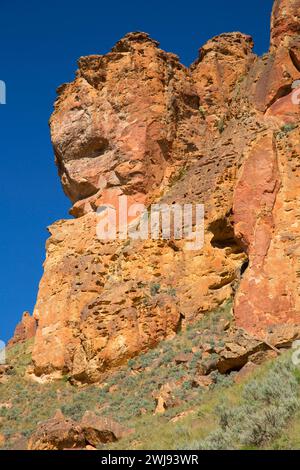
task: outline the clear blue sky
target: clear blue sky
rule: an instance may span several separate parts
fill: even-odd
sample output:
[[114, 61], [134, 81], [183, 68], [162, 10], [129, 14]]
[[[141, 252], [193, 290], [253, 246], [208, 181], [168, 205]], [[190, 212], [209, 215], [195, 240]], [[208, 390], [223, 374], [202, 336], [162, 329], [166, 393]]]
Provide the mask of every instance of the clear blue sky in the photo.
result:
[[199, 47], [209, 38], [222, 32], [239, 31], [253, 35], [255, 42], [255, 50], [259, 55], [267, 51], [269, 40], [269, 20], [273, 0], [254, 0], [247, 2], [236, 0], [194, 0], [110, 1], [92, 0], [84, 2], [73, 0], [27, 0], [1, 0], [0, 35], [0, 80], [5, 80], [7, 87], [7, 105], [0, 105], [0, 145], [1, 167], [1, 230], [0, 235], [1, 251], [0, 296], [0, 339], [7, 340], [11, 335], [24, 310], [33, 310], [45, 255], [45, 244], [48, 234], [46, 227], [58, 219], [68, 217], [69, 202], [62, 192], [57, 174], [49, 139], [48, 120], [51, 113], [57, 86], [73, 79], [76, 68], [76, 59], [82, 55], [105, 53], [127, 32], [139, 30], [147, 32], [161, 43], [163, 49], [178, 54], [184, 64], [188, 65], [195, 60]]

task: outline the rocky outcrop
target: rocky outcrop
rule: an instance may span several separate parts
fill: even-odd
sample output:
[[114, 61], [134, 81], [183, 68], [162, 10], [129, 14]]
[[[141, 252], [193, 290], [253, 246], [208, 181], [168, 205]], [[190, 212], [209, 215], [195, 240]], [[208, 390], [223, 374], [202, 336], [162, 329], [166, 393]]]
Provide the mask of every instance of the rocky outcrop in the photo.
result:
[[238, 324], [249, 331], [264, 335], [267, 327], [273, 325], [300, 322], [299, 297], [297, 293], [299, 286], [299, 255], [298, 250], [299, 240], [299, 162], [298, 127], [300, 115], [297, 84], [300, 73], [294, 47], [299, 51], [299, 47], [297, 31], [300, 25], [298, 19], [299, 1], [276, 1], [273, 8], [271, 42], [271, 52], [266, 59], [262, 59], [249, 75], [246, 86], [254, 79], [252, 89], [255, 109], [264, 113], [258, 117], [265, 129], [257, 136], [247, 151], [235, 186], [233, 207], [235, 231], [249, 257], [249, 267], [242, 280], [235, 304], [235, 313]]
[[159, 192], [172, 173], [199, 152], [200, 138], [198, 130], [201, 125], [201, 119], [199, 113], [199, 99], [188, 70], [180, 64], [178, 57], [173, 54], [167, 53], [158, 48], [158, 43], [150, 38], [144, 33], [130, 33], [120, 40], [108, 55], [81, 57], [78, 63], [79, 67], [75, 81], [60, 88], [59, 95], [50, 123], [52, 140], [58, 167], [64, 190], [74, 204], [71, 213], [77, 217], [93, 210], [104, 202], [114, 201], [122, 194], [128, 195], [134, 202], [148, 202], [154, 192]]
[[158, 391], [153, 391], [152, 395], [155, 400], [156, 405], [155, 410], [155, 414], [161, 414], [165, 413], [166, 410], [173, 407], [177, 404], [178, 406], [178, 398], [177, 401], [173, 394], [174, 390], [179, 387], [178, 386], [175, 381], [172, 383], [166, 383], [162, 385]]
[[8, 364], [0, 364], [0, 384], [4, 383], [8, 381], [10, 376], [13, 372], [13, 366]]
[[109, 418], [105, 418], [98, 416], [94, 413], [88, 410], [84, 415], [82, 419], [80, 424], [84, 434], [85, 438], [89, 445], [96, 447], [102, 443], [114, 442], [120, 440], [128, 435], [133, 432], [133, 430], [126, 428], [113, 420]]
[[35, 319], [31, 316], [29, 312], [25, 311], [23, 314], [21, 322], [17, 325], [14, 334], [13, 338], [9, 341], [7, 346], [10, 347], [15, 345], [19, 343], [23, 343], [30, 339], [32, 339], [35, 335], [37, 327], [37, 323]]
[[[272, 17], [271, 45], [269, 53], [259, 59], [252, 53], [252, 38], [240, 33], [228, 33], [215, 37], [200, 49], [198, 60], [187, 70], [173, 54], [164, 52], [146, 33], [130, 33], [120, 40], [108, 55], [81, 57], [75, 80], [60, 87], [50, 125], [57, 166], [64, 190], [72, 202], [71, 212], [76, 219], [60, 221], [50, 227], [45, 268], [34, 313], [38, 325], [33, 354], [35, 375], [70, 374], [72, 381], [93, 382], [101, 380], [109, 370], [170, 337], [233, 296], [236, 326], [248, 332], [250, 349], [254, 338], [263, 345], [271, 328], [285, 324], [300, 325], [299, 286], [299, 146], [298, 142], [299, 106], [297, 99], [299, 90], [298, 0], [275, 1]], [[188, 251], [184, 240], [131, 240], [102, 240], [97, 237], [98, 208], [116, 204], [120, 195], [127, 195], [128, 203], [205, 204], [204, 246], [194, 251]]]
[[125, 428], [112, 420], [108, 418], [102, 418], [89, 411], [85, 413], [80, 423], [78, 423], [64, 416], [62, 412], [58, 410], [53, 418], [39, 424], [38, 428], [30, 438], [28, 445], [28, 450], [56, 450], [79, 449], [85, 449], [89, 450], [93, 449], [100, 444], [114, 442], [122, 438], [132, 431]]
[[201, 106], [200, 110], [206, 117], [206, 138], [214, 138], [220, 129], [230, 117], [230, 111], [231, 105], [236, 89], [237, 82], [241, 80], [248, 72], [255, 59], [253, 52], [253, 48], [254, 44], [251, 36], [245, 35], [238, 32], [222, 34], [215, 37], [206, 43], [199, 51], [199, 58], [191, 67], [191, 71], [195, 86], [200, 99]]
[[85, 448], [85, 440], [83, 432], [79, 425], [72, 420], [64, 416], [61, 411], [57, 411], [54, 417], [40, 424], [36, 432], [31, 437], [28, 444], [28, 450], [62, 450], [76, 448]]
[[[291, 323], [299, 323], [299, 299], [297, 294], [299, 283], [299, 256], [297, 252], [299, 244], [299, 217], [298, 210], [299, 186], [297, 173], [294, 169], [298, 158], [298, 131], [293, 132], [275, 137], [270, 132], [258, 140], [253, 147], [246, 161], [236, 188], [234, 202], [235, 217], [237, 234], [242, 238], [249, 256], [249, 268], [242, 281], [236, 300], [235, 313], [238, 324], [253, 332], [262, 333], [268, 325]], [[252, 202], [251, 207], [247, 203], [250, 199]]]
[[273, 7], [272, 15], [271, 30], [271, 47], [289, 47], [290, 41], [294, 41], [299, 36], [300, 30], [300, 4], [299, 0], [275, 0]]
[[[206, 232], [205, 250], [187, 251], [182, 241], [152, 240], [133, 240], [104, 242], [96, 236], [97, 215], [89, 205], [94, 195], [86, 198], [83, 192], [78, 203], [85, 208], [75, 220], [57, 222], [50, 228], [51, 236], [47, 244], [47, 257], [34, 314], [39, 323], [33, 355], [36, 375], [49, 374], [57, 370], [70, 373], [74, 380], [97, 381], [110, 369], [117, 366], [133, 356], [154, 346], [163, 339], [176, 334], [184, 322], [191, 321], [201, 314], [220, 304], [233, 293], [232, 283], [236, 278], [245, 257], [233, 239], [233, 229], [225, 214], [230, 212], [230, 195], [234, 174], [231, 163], [237, 156], [237, 142], [233, 144], [227, 132], [219, 144], [224, 160], [217, 167], [212, 154], [204, 156], [200, 145], [205, 145], [206, 121], [199, 109], [199, 104], [190, 72], [173, 57], [159, 50], [156, 44], [144, 35], [134, 34], [125, 37], [104, 60], [108, 67], [112, 67], [116, 76], [131, 74], [143, 89], [145, 79], [150, 87], [156, 86], [151, 95], [151, 103], [160, 100], [160, 107], [148, 105], [148, 93], [133, 93], [130, 87], [133, 79], [128, 77], [126, 88], [118, 87], [114, 78], [113, 92], [117, 103], [114, 107], [123, 116], [126, 129], [127, 155], [122, 146], [124, 141], [116, 131], [116, 126], [111, 127], [110, 134], [116, 153], [131, 162], [133, 145], [146, 146], [137, 156], [147, 167], [142, 186], [132, 186], [132, 174], [119, 183], [99, 191], [93, 207], [114, 202], [115, 195], [123, 193], [142, 202], [141, 193], [149, 199], [171, 204], [175, 201], [181, 204], [206, 201], [211, 206], [207, 215], [211, 225]], [[161, 146], [161, 135], [146, 131], [145, 138], [131, 137], [132, 126], [147, 126], [148, 119], [153, 122], [153, 108], [161, 131], [169, 136], [168, 176], [159, 179], [160, 196], [156, 186], [144, 188], [149, 179], [148, 149], [156, 152], [158, 140]], [[56, 104], [56, 108], [51, 120], [52, 135], [56, 156], [58, 148], [63, 148], [71, 130], [62, 132], [64, 120], [70, 124], [68, 102], [76, 82], [65, 87]], [[93, 95], [92, 105], [96, 106], [95, 96], [101, 94], [94, 116], [103, 116], [104, 122], [110, 122], [112, 115], [99, 111], [104, 104], [103, 86], [113, 86], [108, 79], [101, 86], [90, 79], [81, 81]], [[73, 168], [77, 167], [79, 175], [84, 176], [84, 169], [80, 167], [85, 160], [84, 155], [87, 151], [86, 138], [79, 140], [86, 128], [83, 120], [83, 132], [76, 131], [69, 143], [81, 148], [82, 156], [70, 161]], [[93, 167], [101, 179], [108, 174], [108, 164], [99, 157], [102, 169]], [[163, 72], [170, 70], [172, 77], [170, 88], [166, 87]], [[159, 175], [162, 164], [151, 158], [155, 175]], [[93, 73], [86, 70], [91, 59], [84, 59], [86, 77]], [[152, 67], [156, 70], [154, 78], [147, 79]], [[79, 187], [71, 179], [69, 183], [71, 188]], [[233, 154], [227, 155], [228, 146], [232, 146]], [[118, 52], [118, 61], [110, 63]], [[178, 165], [186, 169], [178, 173]], [[60, 173], [62, 162], [57, 158]], [[177, 132], [170, 131], [174, 125]], [[65, 188], [65, 177], [61, 174]], [[125, 98], [133, 101], [128, 104]]]

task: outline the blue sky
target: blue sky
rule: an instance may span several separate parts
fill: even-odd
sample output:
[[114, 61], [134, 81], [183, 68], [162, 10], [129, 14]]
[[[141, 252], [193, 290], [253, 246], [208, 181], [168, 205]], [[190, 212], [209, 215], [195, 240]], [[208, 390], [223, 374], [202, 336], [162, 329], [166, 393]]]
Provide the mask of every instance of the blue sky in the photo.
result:
[[1, 0], [0, 35], [0, 79], [7, 83], [7, 105], [0, 105], [0, 143], [2, 200], [0, 241], [1, 245], [0, 296], [0, 339], [7, 340], [11, 335], [24, 310], [33, 310], [45, 255], [45, 242], [48, 236], [46, 227], [56, 220], [68, 217], [69, 202], [62, 192], [54, 161], [49, 137], [48, 120], [51, 114], [57, 86], [74, 78], [77, 58], [83, 55], [105, 53], [126, 33], [132, 31], [144, 31], [160, 42], [163, 49], [178, 54], [185, 65], [192, 63], [197, 56], [199, 47], [211, 37], [223, 32], [240, 31], [253, 35], [255, 42], [255, 50], [259, 55], [267, 51], [269, 40], [269, 20], [273, 0], [252, 0], [251, 4], [237, 0], [216, 0], [212, 1], [188, 0], [154, 0], [150, 2], [113, 0], [102, 2], [98, 0], [83, 1], [69, 0], [35, 0], [21, 1]]

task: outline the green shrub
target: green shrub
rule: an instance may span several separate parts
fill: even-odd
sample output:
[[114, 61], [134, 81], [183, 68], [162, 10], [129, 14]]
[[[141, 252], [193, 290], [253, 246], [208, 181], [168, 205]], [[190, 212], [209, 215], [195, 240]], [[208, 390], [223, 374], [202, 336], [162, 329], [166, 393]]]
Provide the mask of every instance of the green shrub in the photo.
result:
[[285, 133], [286, 134], [290, 132], [296, 128], [297, 126], [297, 125], [292, 123], [288, 123], [281, 127], [281, 132]]
[[166, 291], [165, 290], [166, 294], [172, 297], [176, 297], [177, 293], [176, 294], [176, 289], [172, 287], [169, 287]]
[[76, 403], [64, 404], [62, 407], [62, 412], [67, 416], [75, 420], [80, 420], [82, 417], [84, 413], [88, 408], [88, 404], [87, 403], [75, 402]]
[[206, 117], [206, 111], [204, 107], [203, 106], [199, 106], [199, 110], [200, 114], [203, 119]]
[[217, 406], [215, 411], [219, 419], [219, 427], [204, 440], [197, 442], [192, 442], [196, 449], [213, 449], [218, 450], [223, 449], [248, 448], [252, 446], [261, 446], [279, 434], [293, 414], [300, 406], [298, 395], [298, 383], [297, 378], [294, 373], [295, 369], [288, 357], [283, 361], [276, 363], [262, 380], [255, 379], [246, 384], [243, 390], [241, 405], [232, 408], [228, 403], [224, 402]]

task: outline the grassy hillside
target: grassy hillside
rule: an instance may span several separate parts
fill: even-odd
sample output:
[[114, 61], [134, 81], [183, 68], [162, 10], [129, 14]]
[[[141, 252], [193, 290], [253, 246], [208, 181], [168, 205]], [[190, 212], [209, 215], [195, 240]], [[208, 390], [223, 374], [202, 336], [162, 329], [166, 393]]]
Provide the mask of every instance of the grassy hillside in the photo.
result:
[[[68, 383], [68, 377], [61, 381], [42, 385], [25, 378], [26, 367], [30, 364], [32, 343], [17, 346], [9, 351], [9, 362], [15, 367], [7, 383], [0, 384], [0, 433], [5, 436], [5, 449], [26, 446], [26, 440], [36, 428], [38, 423], [52, 417], [56, 409], [61, 408], [65, 415], [78, 421], [86, 410], [92, 410], [101, 415], [110, 416], [136, 431], [121, 441], [105, 447], [116, 449], [211, 449], [234, 448], [244, 449], [261, 448], [298, 448], [300, 444], [300, 410], [299, 391], [300, 373], [292, 364], [289, 352], [259, 367], [241, 383], [235, 383], [236, 371], [226, 376], [215, 372], [213, 382], [209, 388], [195, 386], [194, 379], [197, 373], [197, 365], [201, 359], [197, 346], [199, 330], [212, 334], [218, 327], [220, 320], [230, 320], [230, 305], [229, 303], [196, 325], [180, 333], [176, 338], [162, 343], [155, 349], [131, 361], [102, 384], [77, 388]], [[172, 398], [166, 413], [154, 415], [156, 405], [155, 396], [160, 387], [167, 383], [173, 384]], [[190, 360], [186, 363], [175, 361], [179, 353], [189, 354]]]

